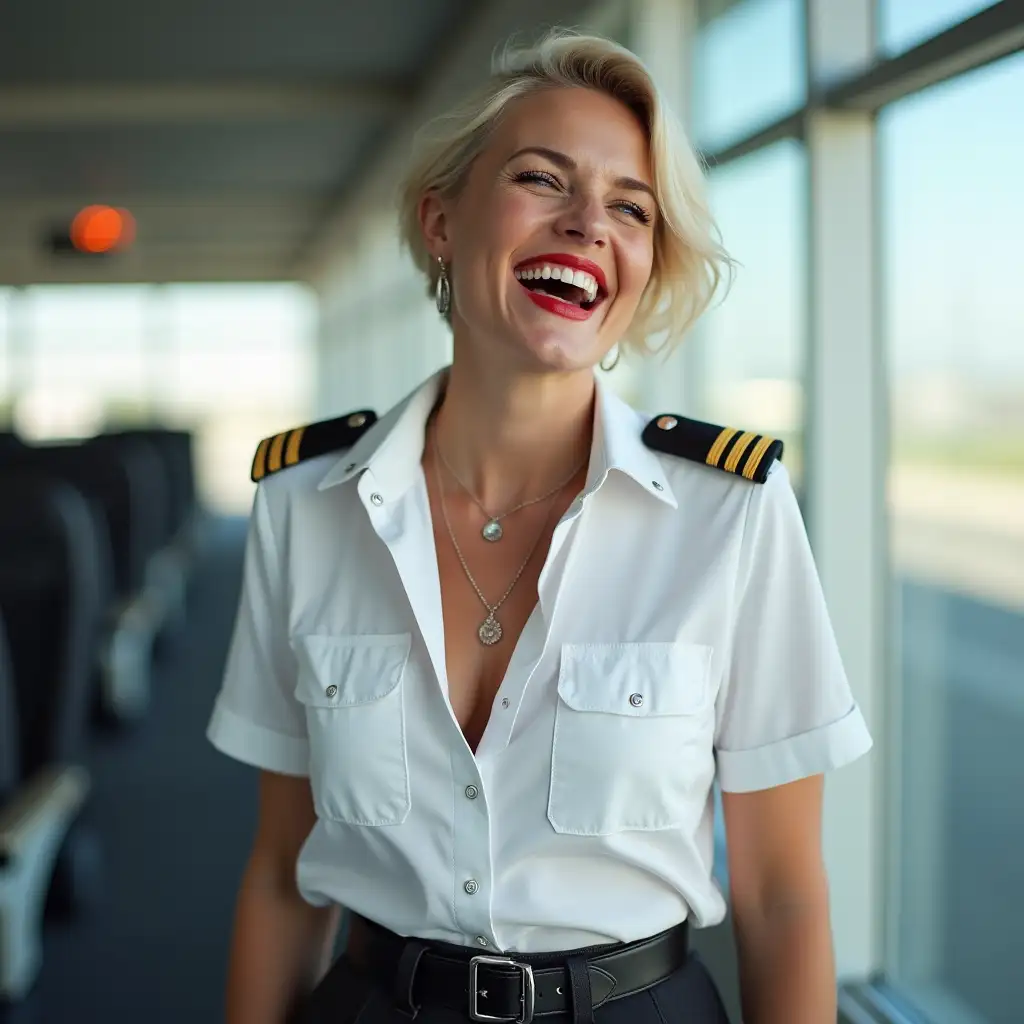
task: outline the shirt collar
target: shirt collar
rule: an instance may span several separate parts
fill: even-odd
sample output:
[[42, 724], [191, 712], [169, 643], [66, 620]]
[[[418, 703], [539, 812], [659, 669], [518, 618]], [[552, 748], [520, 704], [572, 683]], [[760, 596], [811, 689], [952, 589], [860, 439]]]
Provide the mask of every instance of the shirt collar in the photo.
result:
[[621, 399], [600, 377], [596, 377], [596, 409], [593, 444], [585, 492], [589, 494], [597, 490], [612, 471], [621, 473], [635, 481], [643, 490], [676, 509], [678, 505], [658, 455], [644, 444], [641, 436], [647, 419]]
[[[379, 420], [331, 468], [319, 484], [320, 491], [347, 481], [366, 471], [371, 471], [378, 486], [395, 498], [411, 485], [420, 466], [425, 438], [426, 423], [442, 391], [448, 370], [446, 366], [403, 399]], [[589, 470], [585, 490], [588, 495], [597, 490], [613, 470], [631, 478], [645, 491], [674, 508], [677, 504], [659, 457], [644, 444], [641, 436], [646, 421], [598, 377], [596, 381], [596, 412]]]

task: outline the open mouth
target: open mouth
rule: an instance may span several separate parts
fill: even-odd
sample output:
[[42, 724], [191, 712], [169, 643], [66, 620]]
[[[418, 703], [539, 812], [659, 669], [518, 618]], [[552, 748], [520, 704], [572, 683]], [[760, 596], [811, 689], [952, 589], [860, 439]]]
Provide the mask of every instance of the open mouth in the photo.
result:
[[515, 276], [526, 289], [536, 296], [545, 296], [574, 307], [582, 313], [590, 313], [605, 297], [606, 293], [601, 283], [595, 275], [581, 269], [576, 269], [553, 262], [542, 262], [516, 268]]

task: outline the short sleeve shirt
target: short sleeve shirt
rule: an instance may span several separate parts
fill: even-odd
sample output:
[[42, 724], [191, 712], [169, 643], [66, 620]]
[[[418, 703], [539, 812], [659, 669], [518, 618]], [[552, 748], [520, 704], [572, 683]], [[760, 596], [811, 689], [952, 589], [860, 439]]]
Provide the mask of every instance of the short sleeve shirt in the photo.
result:
[[466, 744], [447, 697], [440, 591], [427, 491], [421, 464], [426, 422], [443, 384], [443, 373], [429, 380], [381, 419], [349, 451], [321, 456], [262, 480], [256, 493], [246, 552], [243, 588], [225, 676], [209, 727], [209, 738], [224, 753], [262, 769], [309, 778], [318, 820], [297, 861], [298, 888], [313, 905], [337, 903], [400, 933], [495, 950], [533, 952], [640, 939], [689, 918], [697, 927], [722, 921], [726, 906], [713, 876], [713, 783], [732, 793], [770, 788], [840, 766], [866, 753], [872, 741], [848, 686], [795, 495], [783, 464], [775, 463], [764, 485], [647, 448], [640, 437], [647, 420], [597, 381], [595, 428], [587, 484], [556, 527], [538, 586], [538, 603], [519, 637], [476, 753]]

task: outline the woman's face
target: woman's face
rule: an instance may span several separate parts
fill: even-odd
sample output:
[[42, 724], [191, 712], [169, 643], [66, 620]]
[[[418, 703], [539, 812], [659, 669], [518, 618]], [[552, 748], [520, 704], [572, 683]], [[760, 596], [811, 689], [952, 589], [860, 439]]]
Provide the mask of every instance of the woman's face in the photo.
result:
[[483, 153], [475, 160], [461, 193], [451, 202], [429, 197], [420, 209], [430, 249], [450, 264], [453, 298], [452, 323], [457, 341], [486, 347], [485, 357], [494, 358], [496, 345], [533, 369], [570, 371], [593, 366], [612, 348], [629, 326], [651, 274], [656, 217], [647, 140], [639, 121], [625, 106], [603, 93], [579, 88], [559, 88], [534, 93], [510, 104]]

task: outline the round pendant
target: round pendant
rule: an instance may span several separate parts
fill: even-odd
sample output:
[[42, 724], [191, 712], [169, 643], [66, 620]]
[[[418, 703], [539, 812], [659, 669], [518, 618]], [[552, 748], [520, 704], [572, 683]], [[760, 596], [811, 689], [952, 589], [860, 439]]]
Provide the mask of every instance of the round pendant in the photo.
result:
[[481, 624], [478, 630], [478, 636], [482, 644], [489, 646], [493, 645], [500, 641], [502, 637], [502, 628], [499, 622], [490, 614], [486, 620]]
[[490, 520], [482, 529], [482, 535], [484, 539], [490, 542], [497, 542], [503, 537], [503, 529], [500, 523], [496, 520]]

